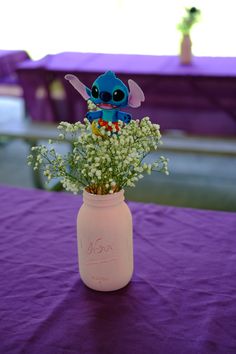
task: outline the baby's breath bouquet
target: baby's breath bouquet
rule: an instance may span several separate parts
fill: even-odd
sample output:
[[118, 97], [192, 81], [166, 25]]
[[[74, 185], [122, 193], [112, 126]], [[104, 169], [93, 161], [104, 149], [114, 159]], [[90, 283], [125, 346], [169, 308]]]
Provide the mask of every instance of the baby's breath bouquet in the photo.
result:
[[162, 156], [156, 161], [152, 163], [146, 163], [144, 159], [151, 151], [156, 150], [161, 142], [161, 136], [158, 124], [153, 124], [148, 117], [138, 120], [133, 120], [128, 124], [118, 121], [119, 130], [113, 128], [110, 122], [110, 129], [100, 128], [100, 134], [95, 134], [89, 121], [85, 118], [83, 123], [79, 122], [72, 124], [65, 122], [61, 122], [58, 127], [59, 133], [58, 140], [71, 143], [71, 151], [64, 155], [59, 154], [53, 146], [53, 142], [49, 140], [49, 148], [45, 145], [32, 147], [32, 154], [28, 156], [28, 163], [32, 165], [35, 170], [42, 168], [49, 182], [52, 178], [60, 178], [62, 184], [66, 191], [70, 191], [76, 194], [80, 191], [84, 189], [90, 193], [103, 195], [115, 193], [126, 187], [135, 187], [135, 183], [140, 179], [143, 178], [145, 173], [149, 174], [153, 171], [163, 172], [168, 174], [167, 165], [167, 159]]

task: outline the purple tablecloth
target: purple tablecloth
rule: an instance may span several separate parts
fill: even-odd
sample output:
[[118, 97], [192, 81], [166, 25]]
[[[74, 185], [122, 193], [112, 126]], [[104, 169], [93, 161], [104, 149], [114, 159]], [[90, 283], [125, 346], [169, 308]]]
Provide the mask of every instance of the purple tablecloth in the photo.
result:
[[236, 353], [236, 213], [231, 213], [196, 210], [137, 203], [128, 203], [133, 214], [134, 234], [135, 271], [131, 284], [120, 291], [109, 293], [99, 293], [86, 288], [80, 280], [77, 268], [77, 249], [75, 223], [78, 210], [81, 204], [81, 197], [62, 193], [57, 193], [1, 187], [0, 192], [1, 209], [0, 222], [0, 354], [83, 354], [87, 353], [118, 354], [217, 354]]
[[19, 63], [23, 62], [27, 59], [29, 59], [29, 58], [28, 54], [24, 51], [20, 50], [0, 50], [0, 82], [5, 80], [5, 78], [11, 78], [10, 82], [11, 82], [13, 75], [15, 79], [15, 72], [16, 68], [19, 64]]
[[209, 77], [213, 76], [230, 77], [236, 77], [236, 58], [232, 57], [225, 58], [221, 57], [194, 57], [192, 63], [189, 65], [180, 65], [178, 56], [135, 55], [87, 53], [71, 52], [65, 52], [54, 55], [49, 55], [37, 61], [27, 61], [21, 64], [19, 68], [24, 69], [43, 69], [62, 72], [74, 72], [99, 73], [104, 72], [107, 70], [112, 70], [119, 74], [143, 74], [184, 76], [188, 75], [193, 76]]
[[[163, 129], [180, 129], [190, 133], [213, 135], [236, 135], [236, 105], [235, 101], [236, 79], [236, 58], [223, 58], [195, 57], [191, 65], [187, 66], [180, 65], [178, 56], [162, 56], [78, 53], [65, 52], [55, 55], [49, 55], [37, 61], [27, 61], [19, 66], [18, 72], [25, 96], [26, 103], [29, 113], [33, 120], [57, 122], [65, 120], [73, 122], [83, 119], [87, 108], [85, 102], [63, 77], [67, 73], [72, 73], [78, 76], [87, 86], [91, 86], [96, 77], [107, 70], [114, 70], [125, 83], [130, 78], [138, 82], [145, 94], [146, 100], [140, 109], [127, 110], [137, 118], [149, 115], [153, 122], [158, 122]], [[65, 96], [63, 102], [51, 99], [51, 85], [54, 80], [58, 80], [64, 88]]]

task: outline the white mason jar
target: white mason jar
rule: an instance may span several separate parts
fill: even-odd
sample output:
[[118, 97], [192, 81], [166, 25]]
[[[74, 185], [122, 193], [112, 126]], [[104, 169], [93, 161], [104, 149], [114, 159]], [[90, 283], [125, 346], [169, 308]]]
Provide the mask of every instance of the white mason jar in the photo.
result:
[[133, 271], [133, 243], [132, 216], [128, 206], [124, 200], [124, 191], [122, 190], [116, 193], [107, 195], [99, 195], [91, 194], [86, 191], [83, 192], [83, 204], [79, 211], [77, 221], [78, 254], [79, 262], [79, 270], [82, 281], [90, 288], [100, 291], [111, 291], [119, 289], [127, 285], [131, 279]]

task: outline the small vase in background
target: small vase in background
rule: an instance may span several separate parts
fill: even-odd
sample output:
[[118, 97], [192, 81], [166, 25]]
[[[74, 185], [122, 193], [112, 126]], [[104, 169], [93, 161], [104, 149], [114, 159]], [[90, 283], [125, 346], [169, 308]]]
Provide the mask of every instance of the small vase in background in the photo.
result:
[[182, 38], [180, 46], [180, 63], [185, 65], [190, 64], [191, 64], [192, 60], [192, 42], [190, 37], [189, 34], [185, 34]]
[[101, 195], [93, 194], [83, 191], [83, 204], [80, 209], [78, 214], [77, 223], [78, 251], [79, 265], [79, 271], [82, 280], [89, 288], [100, 291], [110, 291], [117, 290], [127, 285], [131, 279], [133, 271], [133, 237], [132, 216], [128, 206], [124, 200], [124, 191], [122, 190], [113, 194]]
[[200, 9], [197, 9], [196, 7], [193, 7], [189, 8], [185, 8], [185, 13], [180, 22], [177, 26], [177, 29], [181, 32], [182, 38], [180, 46], [180, 63], [186, 65], [191, 64], [192, 58], [191, 46], [192, 46], [190, 35], [192, 27], [199, 21], [201, 13]]
[[192, 44], [191, 40], [190, 35], [186, 34], [182, 37], [180, 48], [180, 63], [186, 65], [191, 64], [192, 58]]

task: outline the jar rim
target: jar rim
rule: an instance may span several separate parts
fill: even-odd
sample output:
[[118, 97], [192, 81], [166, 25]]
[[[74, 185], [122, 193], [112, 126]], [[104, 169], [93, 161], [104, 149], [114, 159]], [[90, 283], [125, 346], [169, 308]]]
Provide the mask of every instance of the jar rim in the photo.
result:
[[124, 191], [123, 189], [119, 191], [111, 194], [107, 194], [103, 195], [95, 194], [90, 193], [85, 190], [83, 192], [83, 199], [86, 204], [94, 205], [107, 206], [112, 204], [116, 204], [122, 202], [124, 199]]

